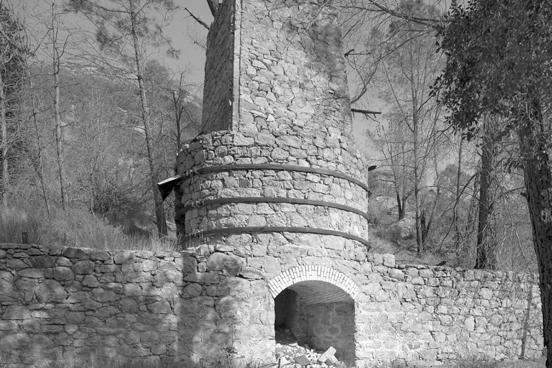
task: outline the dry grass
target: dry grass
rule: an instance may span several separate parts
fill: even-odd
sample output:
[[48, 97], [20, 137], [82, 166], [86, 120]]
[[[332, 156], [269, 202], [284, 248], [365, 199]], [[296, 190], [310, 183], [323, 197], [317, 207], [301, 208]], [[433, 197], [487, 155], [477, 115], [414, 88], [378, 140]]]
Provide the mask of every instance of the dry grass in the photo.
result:
[[99, 217], [85, 210], [78, 209], [58, 210], [51, 210], [50, 215], [39, 209], [24, 209], [16, 208], [0, 209], [0, 242], [20, 243], [25, 242], [36, 244], [40, 244], [112, 250], [122, 250], [131, 249], [161, 251], [176, 249], [176, 241], [172, 239], [161, 239], [153, 237], [133, 236], [125, 234], [120, 227], [112, 226]]

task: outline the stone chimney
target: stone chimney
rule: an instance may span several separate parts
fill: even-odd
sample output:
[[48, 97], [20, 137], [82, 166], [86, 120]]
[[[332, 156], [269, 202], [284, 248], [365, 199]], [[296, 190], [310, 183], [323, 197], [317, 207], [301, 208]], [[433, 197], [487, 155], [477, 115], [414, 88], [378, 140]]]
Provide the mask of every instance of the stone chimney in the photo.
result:
[[364, 258], [368, 243], [368, 222], [366, 214], [369, 192], [367, 186], [367, 168], [351, 139], [351, 116], [345, 66], [336, 14], [331, 2], [319, 0], [226, 0], [221, 4], [208, 36], [202, 132], [178, 157], [177, 171], [183, 178], [176, 191], [177, 199], [176, 207], [178, 228], [186, 247], [197, 243], [194, 239], [238, 247], [243, 255], [254, 254], [294, 260], [288, 249], [360, 260]]

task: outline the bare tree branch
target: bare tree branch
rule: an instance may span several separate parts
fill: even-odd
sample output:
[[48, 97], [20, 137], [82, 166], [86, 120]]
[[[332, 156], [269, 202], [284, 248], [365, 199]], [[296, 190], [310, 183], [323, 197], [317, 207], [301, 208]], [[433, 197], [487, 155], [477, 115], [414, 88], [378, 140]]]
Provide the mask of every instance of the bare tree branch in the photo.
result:
[[210, 27], [202, 20], [197, 16], [192, 13], [188, 8], [184, 8], [192, 18], [206, 29], [209, 30]]

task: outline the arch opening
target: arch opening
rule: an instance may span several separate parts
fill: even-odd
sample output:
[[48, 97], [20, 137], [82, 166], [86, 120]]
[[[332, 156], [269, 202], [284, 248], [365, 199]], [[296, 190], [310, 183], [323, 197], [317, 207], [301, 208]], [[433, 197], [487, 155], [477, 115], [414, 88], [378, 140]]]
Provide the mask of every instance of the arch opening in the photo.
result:
[[275, 335], [277, 344], [290, 345], [296, 344], [322, 352], [333, 346], [336, 350], [335, 357], [348, 365], [354, 365], [355, 357], [355, 345], [354, 341], [355, 325], [354, 321], [355, 311], [354, 301], [349, 294], [339, 287], [328, 282], [316, 280], [298, 282], [287, 287], [276, 296], [274, 305], [275, 313]]

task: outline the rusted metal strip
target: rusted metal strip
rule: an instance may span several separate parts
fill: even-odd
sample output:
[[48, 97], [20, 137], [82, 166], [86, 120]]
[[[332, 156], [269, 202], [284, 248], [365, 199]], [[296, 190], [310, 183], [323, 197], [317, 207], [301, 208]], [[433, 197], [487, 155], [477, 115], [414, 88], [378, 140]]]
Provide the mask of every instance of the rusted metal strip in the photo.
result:
[[333, 208], [354, 213], [363, 217], [369, 221], [369, 217], [367, 213], [356, 208], [332, 202], [297, 198], [275, 197], [226, 197], [228, 198], [223, 198], [200, 200], [196, 201], [191, 204], [185, 206], [179, 211], [186, 212], [190, 210], [190, 209], [204, 206], [234, 203], [283, 203], [305, 205], [319, 206]]
[[215, 235], [231, 235], [247, 233], [253, 234], [260, 233], [284, 233], [282, 232], [312, 234], [338, 236], [359, 242], [365, 246], [366, 250], [370, 250], [371, 247], [367, 240], [357, 236], [344, 232], [334, 230], [317, 228], [295, 227], [270, 227], [267, 226], [263, 227], [240, 227], [222, 228], [200, 231], [183, 236], [184, 241]]
[[195, 175], [202, 175], [211, 173], [215, 173], [227, 171], [248, 170], [263, 170], [286, 171], [290, 171], [310, 173], [335, 177], [343, 179], [353, 183], [365, 190], [370, 197], [371, 193], [366, 183], [360, 180], [351, 176], [338, 171], [321, 168], [306, 167], [294, 165], [272, 164], [234, 164], [232, 165], [223, 165], [203, 167], [190, 170], [181, 175], [181, 180], [185, 180]]

